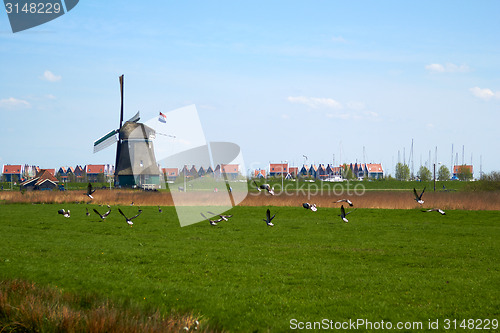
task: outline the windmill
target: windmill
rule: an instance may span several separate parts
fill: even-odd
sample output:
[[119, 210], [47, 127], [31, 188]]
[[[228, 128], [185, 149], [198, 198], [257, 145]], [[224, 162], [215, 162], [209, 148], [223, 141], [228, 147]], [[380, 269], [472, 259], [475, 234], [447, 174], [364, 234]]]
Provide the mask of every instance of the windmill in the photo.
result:
[[156, 161], [153, 146], [153, 141], [156, 135], [155, 130], [143, 123], [139, 123], [140, 117], [139, 111], [130, 119], [123, 123], [123, 97], [124, 75], [119, 77], [121, 97], [120, 118], [119, 128], [108, 133], [94, 142], [94, 153], [103, 150], [117, 142], [117, 146], [114, 177], [114, 182], [115, 186], [129, 187], [158, 188], [161, 183], [161, 172]]

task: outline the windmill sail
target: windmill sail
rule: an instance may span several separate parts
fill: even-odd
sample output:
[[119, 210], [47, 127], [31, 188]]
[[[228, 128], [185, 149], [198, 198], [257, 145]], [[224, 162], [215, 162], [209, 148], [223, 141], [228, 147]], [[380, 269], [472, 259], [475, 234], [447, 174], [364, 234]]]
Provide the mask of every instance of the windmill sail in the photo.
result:
[[140, 111], [138, 111], [133, 117], [128, 120], [128, 122], [132, 122], [137, 123], [140, 119]]
[[104, 136], [94, 142], [94, 148], [93, 152], [95, 153], [104, 149], [110, 146], [118, 141], [116, 136], [117, 130], [113, 130]]

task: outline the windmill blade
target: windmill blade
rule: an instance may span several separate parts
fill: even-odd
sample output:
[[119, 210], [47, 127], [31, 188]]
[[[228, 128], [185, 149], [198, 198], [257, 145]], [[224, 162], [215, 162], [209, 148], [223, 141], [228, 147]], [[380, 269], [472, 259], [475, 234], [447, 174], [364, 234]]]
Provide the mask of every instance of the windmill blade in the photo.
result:
[[94, 146], [93, 153], [95, 153], [104, 149], [110, 146], [118, 141], [116, 136], [117, 130], [113, 130], [104, 136], [94, 142]]
[[138, 122], [140, 119], [140, 111], [137, 111], [137, 112], [133, 117], [128, 120], [128, 122]]

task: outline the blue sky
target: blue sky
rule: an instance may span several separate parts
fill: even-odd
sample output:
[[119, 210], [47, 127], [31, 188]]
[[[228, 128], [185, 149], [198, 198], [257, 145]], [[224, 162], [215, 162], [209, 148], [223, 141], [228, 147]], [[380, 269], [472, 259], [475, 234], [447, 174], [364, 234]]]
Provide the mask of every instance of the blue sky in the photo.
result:
[[269, 163], [284, 160], [299, 166], [307, 155], [309, 163], [363, 162], [382, 163], [386, 171], [393, 174], [398, 155], [408, 161], [413, 138], [415, 173], [421, 163], [434, 162], [437, 147], [437, 161], [450, 167], [452, 143], [461, 164], [463, 146], [467, 165], [472, 159], [477, 177], [482, 156], [483, 172], [500, 170], [499, 136], [500, 110], [500, 1], [422, 1], [411, 3], [396, 1], [361, 2], [333, 1], [248, 1], [150, 1], [139, 4], [135, 2], [82, 0], [72, 11], [46, 24], [13, 35], [5, 12], [0, 13], [0, 98], [1, 132], [0, 164], [33, 164], [48, 168], [80, 164], [114, 162], [114, 148], [92, 154], [93, 141], [116, 127], [119, 121], [119, 75], [125, 74], [125, 118], [130, 117], [139, 109], [144, 119], [191, 104], [196, 105], [208, 141], [230, 141], [241, 146], [247, 168], [265, 168]]

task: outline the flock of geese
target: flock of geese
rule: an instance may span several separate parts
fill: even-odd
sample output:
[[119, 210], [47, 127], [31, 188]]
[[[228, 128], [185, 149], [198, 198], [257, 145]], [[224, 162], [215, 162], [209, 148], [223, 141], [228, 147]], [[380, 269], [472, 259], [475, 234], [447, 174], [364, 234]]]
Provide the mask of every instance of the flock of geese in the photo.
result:
[[[234, 215], [228, 215], [216, 214], [208, 211], [206, 213], [213, 216], [209, 217], [202, 213], [199, 214], [213, 226], [217, 226], [220, 221], [227, 221]], [[258, 191], [266, 190], [269, 194], [274, 195], [274, 189], [268, 184], [264, 184], [258, 185], [254, 179], [253, 183]], [[119, 207], [118, 209], [119, 213], [125, 218], [127, 224], [131, 226], [133, 225], [132, 220], [141, 215], [142, 211], [140, 207], [137, 214], [128, 218]], [[340, 206], [340, 212], [339, 216], [343, 222], [348, 223], [347, 215], [348, 215], [357, 209], [357, 208], [346, 212], [343, 204]], [[270, 209], [267, 209], [266, 214], [266, 218], [262, 220], [270, 227], [275, 226], [272, 222], [276, 215], [277, 214], [271, 215]], [[424, 201], [422, 198], [426, 188], [425, 187], [419, 195], [414, 187], [413, 189], [414, 199], [418, 204], [423, 205]], [[103, 221], [111, 212], [111, 207], [107, 205], [108, 210], [102, 214], [95, 208], [93, 210]], [[316, 212], [317, 210], [316, 204], [306, 203], [301, 204], [303, 208]], [[86, 194], [92, 201], [93, 197], [92, 195], [96, 190], [92, 188], [91, 182], [90, 184], [89, 182]], [[437, 212], [442, 215], [446, 215], [444, 210], [437, 208], [422, 210], [422, 212]], [[349, 207], [353, 207], [354, 205], [352, 201], [348, 199], [341, 199], [334, 202], [334, 203], [346, 203]], [[70, 210], [60, 209], [57, 213], [67, 218], [71, 216]], [[89, 216], [91, 215], [87, 207], [86, 210], [86, 215]], [[159, 213], [162, 213], [162, 208], [158, 206]], [[131, 206], [135, 205], [132, 201]]]
[[[127, 224], [131, 226], [135, 223], [131, 221], [141, 215], [142, 211], [139, 207], [138, 212], [136, 215], [129, 217], [126, 216], [120, 208], [118, 208], [119, 213], [124, 217]], [[107, 211], [101, 214], [97, 209], [93, 209], [94, 213], [98, 215], [101, 220], [105, 220], [109, 216], [111, 212], [111, 206], [107, 204]], [[96, 191], [89, 182], [87, 189], [87, 193], [84, 194], [92, 200], [93, 198], [92, 194]], [[61, 209], [58, 210], [58, 214], [62, 215], [67, 218], [70, 218], [71, 214], [70, 210]], [[88, 218], [91, 214], [86, 207], [86, 215]], [[158, 206], [159, 213], [162, 213], [162, 210], [160, 206]], [[131, 206], [135, 205], [132, 201]]]

